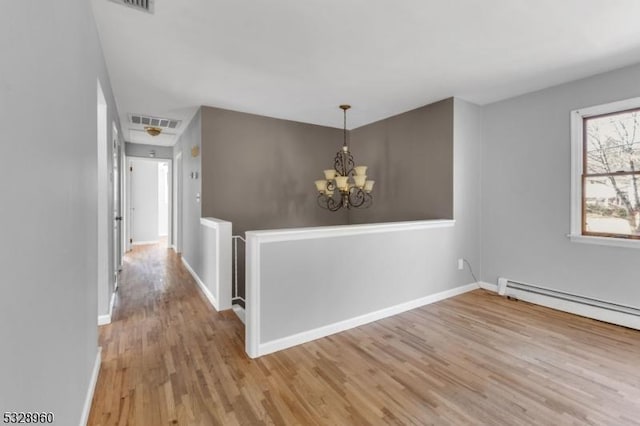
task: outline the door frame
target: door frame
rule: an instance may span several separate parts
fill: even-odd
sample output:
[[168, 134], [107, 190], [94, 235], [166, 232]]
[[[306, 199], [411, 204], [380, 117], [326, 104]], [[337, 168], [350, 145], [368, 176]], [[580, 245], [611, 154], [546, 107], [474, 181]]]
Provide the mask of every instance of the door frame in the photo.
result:
[[119, 283], [119, 274], [122, 269], [123, 246], [122, 235], [122, 220], [117, 220], [118, 217], [122, 218], [122, 173], [122, 162], [121, 162], [123, 147], [119, 137], [118, 129], [115, 120], [112, 123], [112, 153], [113, 163], [112, 167], [113, 205], [112, 223], [113, 229], [113, 250], [114, 262], [113, 266], [114, 270], [114, 291], [117, 290]]
[[181, 198], [182, 191], [183, 165], [182, 152], [178, 152], [174, 157], [173, 180], [173, 213], [172, 220], [173, 218], [172, 247], [176, 253], [182, 253], [182, 196]]

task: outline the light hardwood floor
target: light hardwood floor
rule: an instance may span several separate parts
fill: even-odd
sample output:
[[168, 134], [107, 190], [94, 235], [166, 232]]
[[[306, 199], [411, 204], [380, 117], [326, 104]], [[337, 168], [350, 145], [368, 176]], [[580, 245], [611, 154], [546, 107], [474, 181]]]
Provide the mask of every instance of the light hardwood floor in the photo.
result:
[[89, 420], [89, 425], [259, 425], [263, 424], [296, 425], [434, 424], [441, 425], [640, 425], [640, 332], [502, 298], [479, 290], [255, 360], [249, 359], [244, 352], [244, 326], [231, 311], [215, 313], [172, 251], [158, 246], [139, 246], [126, 257], [113, 323], [99, 329], [103, 360]]

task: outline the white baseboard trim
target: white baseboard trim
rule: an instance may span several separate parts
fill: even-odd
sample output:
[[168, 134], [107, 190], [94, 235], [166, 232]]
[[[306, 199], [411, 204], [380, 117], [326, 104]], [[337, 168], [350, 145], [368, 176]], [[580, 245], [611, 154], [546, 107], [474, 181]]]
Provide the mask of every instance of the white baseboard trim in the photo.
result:
[[218, 303], [213, 295], [193, 269], [188, 263], [184, 257], [181, 257], [182, 262], [185, 267], [190, 273], [206, 297], [209, 302], [214, 308], [217, 311], [219, 311], [218, 307]]
[[242, 306], [235, 304], [231, 306], [233, 307], [232, 308], [235, 313], [242, 322], [244, 324], [246, 324], [245, 319], [245, 310]]
[[109, 314], [105, 314], [107, 315], [99, 315], [98, 318], [98, 326], [100, 326], [107, 325], [111, 323], [111, 315]]
[[101, 352], [102, 348], [98, 346], [98, 348], [90, 381], [81, 416], [80, 422], [80, 426], [86, 426], [88, 421], [89, 416], [92, 402], [100, 370], [101, 362]]
[[115, 295], [116, 295], [115, 291], [114, 291], [111, 296], [109, 311], [109, 313], [104, 315], [99, 315], [98, 318], [98, 326], [110, 324], [112, 320], [113, 309], [115, 301]]
[[497, 284], [493, 284], [481, 281], [480, 281], [477, 283], [479, 287], [480, 288], [497, 293], [498, 292], [498, 288]]
[[265, 355], [288, 348], [350, 329], [423, 306], [430, 304], [474, 290], [479, 289], [478, 282], [465, 285], [410, 301], [352, 318], [292, 335], [268, 342], [260, 343], [258, 347], [258, 353], [256, 357]]
[[160, 240], [154, 240], [150, 241], [135, 241], [130, 244], [132, 245], [146, 245], [155, 244], [159, 243]]

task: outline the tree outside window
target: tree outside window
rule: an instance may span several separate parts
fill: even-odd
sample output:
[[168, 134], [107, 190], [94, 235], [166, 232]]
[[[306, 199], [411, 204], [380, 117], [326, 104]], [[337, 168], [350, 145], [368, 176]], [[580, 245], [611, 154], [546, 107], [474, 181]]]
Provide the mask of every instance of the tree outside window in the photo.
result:
[[609, 236], [624, 238], [640, 238], [640, 110], [637, 109], [583, 118], [584, 132], [584, 150], [582, 183], [583, 205], [582, 235]]

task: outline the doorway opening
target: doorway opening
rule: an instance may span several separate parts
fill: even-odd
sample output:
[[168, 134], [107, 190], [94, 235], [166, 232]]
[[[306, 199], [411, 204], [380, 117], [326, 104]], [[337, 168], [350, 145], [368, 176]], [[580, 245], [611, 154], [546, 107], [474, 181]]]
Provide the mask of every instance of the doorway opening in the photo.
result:
[[136, 245], [160, 243], [169, 246], [169, 237], [172, 233], [172, 160], [164, 159], [128, 157], [127, 162], [128, 215], [127, 224], [129, 247]]
[[109, 169], [110, 152], [108, 116], [109, 114], [107, 102], [99, 80], [97, 84], [97, 192], [97, 223], [98, 227], [97, 238], [97, 265], [98, 325], [106, 324], [111, 321], [111, 310], [114, 298], [113, 294], [115, 286], [112, 261], [113, 251], [111, 238], [112, 232], [111, 216], [112, 212], [110, 188], [110, 181], [113, 177], [113, 171]]

